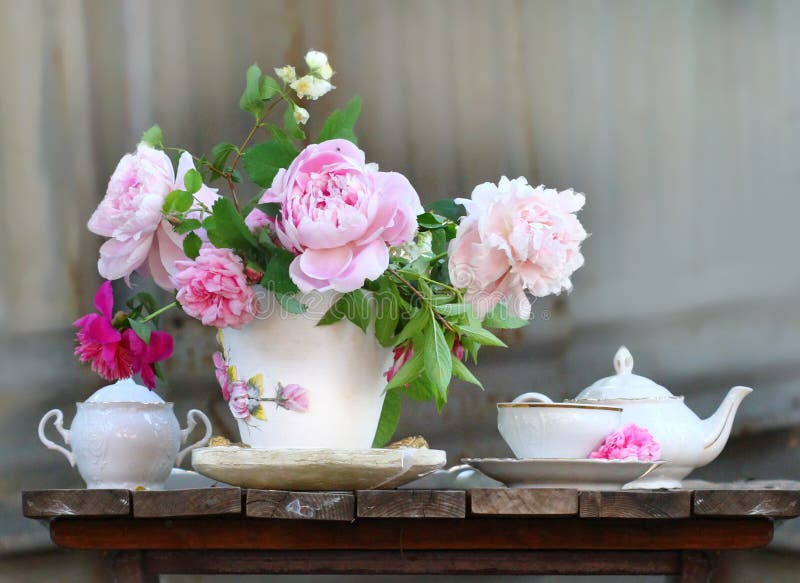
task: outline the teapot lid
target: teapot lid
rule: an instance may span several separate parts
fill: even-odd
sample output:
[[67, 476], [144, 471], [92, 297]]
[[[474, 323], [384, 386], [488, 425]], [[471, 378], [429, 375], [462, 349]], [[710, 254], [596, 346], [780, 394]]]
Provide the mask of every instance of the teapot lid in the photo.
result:
[[138, 384], [130, 378], [126, 378], [98, 390], [89, 397], [86, 401], [92, 403], [115, 402], [159, 403], [164, 403], [163, 399], [153, 391], [143, 386]]
[[633, 373], [633, 357], [626, 347], [622, 346], [618, 350], [614, 358], [614, 367], [616, 374], [599, 380], [585, 389], [576, 397], [575, 401], [588, 400], [656, 398], [672, 397], [672, 393], [664, 387], [650, 379]]

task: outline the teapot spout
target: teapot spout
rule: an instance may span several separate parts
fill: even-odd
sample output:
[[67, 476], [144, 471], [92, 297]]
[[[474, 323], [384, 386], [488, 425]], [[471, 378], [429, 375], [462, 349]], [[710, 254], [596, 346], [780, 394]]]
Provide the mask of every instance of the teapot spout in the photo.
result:
[[719, 455], [724, 447], [729, 437], [735, 415], [739, 406], [744, 398], [754, 390], [741, 385], [731, 388], [715, 413], [703, 421], [704, 437], [704, 449], [699, 466], [709, 463]]

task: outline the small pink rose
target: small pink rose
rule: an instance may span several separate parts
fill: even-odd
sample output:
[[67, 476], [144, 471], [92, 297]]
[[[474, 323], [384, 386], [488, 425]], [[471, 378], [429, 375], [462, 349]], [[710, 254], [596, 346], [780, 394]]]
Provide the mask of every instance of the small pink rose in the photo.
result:
[[660, 459], [661, 453], [661, 447], [647, 429], [631, 424], [618, 431], [613, 432], [607, 436], [603, 444], [588, 456], [592, 459], [601, 459], [616, 460], [637, 459], [641, 461], [654, 461]]
[[307, 412], [309, 408], [309, 400], [308, 391], [300, 385], [294, 384], [283, 385], [279, 390], [277, 401], [278, 405], [288, 410], [303, 413]]
[[229, 375], [227, 363], [225, 361], [223, 355], [219, 350], [212, 355], [212, 359], [215, 367], [215, 374], [221, 389], [224, 400], [228, 401], [230, 398], [231, 392]]
[[238, 419], [249, 419], [250, 413], [248, 406], [248, 401], [249, 397], [246, 382], [242, 381], [234, 381], [230, 383], [230, 394], [229, 407], [234, 417]]

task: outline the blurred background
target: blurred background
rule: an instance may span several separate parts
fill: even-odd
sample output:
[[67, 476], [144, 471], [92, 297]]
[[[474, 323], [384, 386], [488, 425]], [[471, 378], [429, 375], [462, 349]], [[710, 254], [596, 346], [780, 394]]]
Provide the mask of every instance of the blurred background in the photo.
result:
[[[237, 108], [247, 66], [256, 60], [265, 70], [288, 63], [299, 65], [307, 48], [329, 53], [338, 89], [310, 107], [312, 135], [325, 115], [357, 92], [366, 102], [357, 130], [369, 159], [408, 176], [425, 201], [469, 193], [476, 184], [506, 175], [587, 193], [581, 219], [593, 236], [584, 245], [586, 264], [576, 275], [572, 294], [535, 303], [533, 325], [507, 337], [510, 350], [486, 352], [477, 372], [487, 391], [457, 385], [441, 417], [430, 404], [407, 406], [397, 436], [423, 433], [433, 447], [446, 449], [453, 465], [463, 456], [509, 455], [497, 432], [495, 404], [532, 389], [567, 398], [612, 370], [611, 359], [620, 343], [633, 351], [637, 371], [663, 383], [705, 417], [733, 384], [752, 385], [757, 391], [742, 404], [727, 451], [695, 477], [725, 481], [741, 478], [800, 479], [800, 312], [797, 307], [800, 277], [796, 238], [800, 175], [800, 3], [791, 0], [683, 1], [350, 1], [0, 0], [0, 480], [0, 581], [107, 580], [101, 556], [61, 552], [51, 546], [45, 527], [21, 517], [19, 489], [82, 486], [76, 471], [37, 441], [36, 426], [44, 411], [61, 406], [69, 423], [79, 402], [104, 383], [74, 360], [71, 321], [91, 308], [100, 240], [84, 227], [121, 155], [134, 149], [144, 129], [158, 122], [168, 143], [206, 154], [218, 140], [241, 142], [252, 120]], [[170, 320], [178, 349], [166, 370], [171, 382], [161, 391], [182, 416], [193, 406], [213, 411], [216, 432], [224, 432], [228, 418], [211, 368], [214, 335], [191, 320]], [[721, 557], [718, 581], [795, 580], [800, 563], [800, 525], [786, 524], [767, 550]]]

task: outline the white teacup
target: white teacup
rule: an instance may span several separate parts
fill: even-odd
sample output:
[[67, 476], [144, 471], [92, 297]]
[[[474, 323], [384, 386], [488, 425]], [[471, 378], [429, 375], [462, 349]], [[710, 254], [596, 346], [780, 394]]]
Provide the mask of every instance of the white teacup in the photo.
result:
[[550, 459], [583, 459], [603, 443], [606, 436], [620, 426], [622, 408], [599, 405], [590, 405], [567, 403], [555, 403], [544, 394], [531, 392], [519, 396], [510, 403], [498, 403], [498, 430], [517, 458]]

